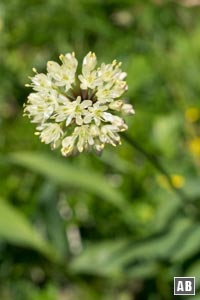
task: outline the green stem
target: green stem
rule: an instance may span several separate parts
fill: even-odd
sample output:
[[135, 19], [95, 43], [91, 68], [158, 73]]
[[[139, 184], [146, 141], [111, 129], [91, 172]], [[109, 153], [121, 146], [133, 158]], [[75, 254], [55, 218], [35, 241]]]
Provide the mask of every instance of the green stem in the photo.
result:
[[151, 163], [158, 172], [165, 176], [166, 179], [168, 183], [171, 188], [181, 199], [182, 200], [187, 201], [187, 197], [188, 198], [182, 190], [176, 188], [173, 183], [170, 175], [163, 166], [162, 164], [155, 155], [152, 154], [147, 152], [142, 146], [135, 141], [133, 137], [130, 136], [125, 133], [123, 133], [123, 136], [126, 141], [139, 152]]

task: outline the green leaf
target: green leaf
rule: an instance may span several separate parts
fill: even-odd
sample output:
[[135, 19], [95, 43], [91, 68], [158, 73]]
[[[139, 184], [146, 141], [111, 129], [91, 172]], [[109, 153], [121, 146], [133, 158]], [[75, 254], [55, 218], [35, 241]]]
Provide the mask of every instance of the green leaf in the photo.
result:
[[115, 259], [122, 250], [127, 244], [129, 240], [118, 240], [114, 241], [106, 241], [86, 246], [83, 252], [73, 260], [70, 267], [73, 272], [79, 272], [97, 274], [105, 275], [116, 274], [120, 272], [119, 266], [115, 264]]
[[121, 256], [118, 257], [118, 261], [117, 263], [123, 266], [134, 262], [140, 260], [144, 261], [147, 260], [152, 260], [160, 258], [166, 258], [171, 256], [171, 252], [174, 247], [178, 244], [180, 239], [182, 239], [185, 233], [188, 229], [192, 227], [190, 220], [183, 218], [175, 221], [171, 229], [165, 234], [157, 237], [153, 237], [148, 240], [142, 240], [138, 243], [133, 243], [126, 248], [128, 249], [123, 249]]
[[186, 178], [186, 182], [183, 188], [183, 189], [190, 199], [195, 200], [197, 200], [198, 202], [200, 195], [200, 187], [199, 189], [200, 180], [198, 176], [194, 177], [190, 175]]
[[128, 268], [128, 270], [126, 270], [126, 272], [129, 278], [130, 277], [140, 278], [144, 279], [153, 277], [158, 271], [158, 263], [154, 261], [149, 261], [151, 262], [143, 262], [134, 266]]
[[55, 182], [64, 185], [68, 185], [75, 188], [79, 188], [102, 198], [108, 201], [119, 208], [124, 209], [124, 206], [127, 204], [124, 198], [116, 188], [111, 187], [106, 179], [102, 176], [98, 174], [93, 170], [86, 169], [81, 169], [79, 166], [71, 165], [65, 160], [60, 160], [45, 154], [36, 153], [28, 152], [21, 152], [17, 153], [13, 153], [8, 156], [9, 161], [31, 170], [32, 171], [43, 175], [49, 178]]
[[186, 261], [184, 260], [188, 259], [198, 252], [200, 251], [200, 244], [199, 240], [200, 234], [200, 229], [199, 225], [194, 225], [187, 233], [187, 235], [185, 235], [184, 239], [177, 249], [172, 253], [172, 257], [171, 258], [173, 262], [182, 261]]
[[52, 245], [56, 248], [61, 257], [66, 257], [67, 251], [66, 225], [64, 224], [59, 212], [57, 198], [57, 190], [55, 185], [51, 182], [44, 182], [41, 187], [38, 193], [38, 197], [37, 197], [40, 204], [39, 207], [43, 208], [42, 209], [42, 214], [41, 216], [44, 221], [46, 225], [46, 229], [47, 233]]
[[57, 254], [48, 242], [44, 240], [31, 224], [22, 213], [8, 203], [0, 199], [0, 238], [8, 242], [18, 245], [32, 248], [39, 251], [46, 256], [51, 259], [58, 259]]
[[171, 229], [168, 233], [159, 237], [155, 237], [149, 240], [141, 240], [137, 243], [133, 242], [129, 239], [122, 241], [116, 241], [102, 242], [94, 245], [90, 245], [86, 247], [84, 251], [78, 257], [74, 259], [71, 266], [73, 270], [78, 272], [99, 274], [104, 275], [108, 275], [119, 274], [123, 272], [124, 268], [129, 268], [129, 265], [133, 265], [132, 269], [130, 274], [134, 273], [134, 268], [136, 268], [139, 273], [139, 265], [138, 270], [134, 264], [139, 262], [147, 264], [152, 262], [156, 262], [160, 258], [169, 258], [171, 255], [171, 251], [183, 236], [186, 230], [192, 226], [191, 222], [187, 219], [178, 219], [173, 225]]
[[158, 190], [156, 197], [158, 204], [157, 212], [155, 217], [154, 228], [154, 232], [158, 232], [162, 230], [170, 224], [171, 220], [173, 220], [174, 219], [176, 215], [178, 210], [179, 210], [182, 203], [181, 204], [180, 198], [179, 198], [171, 192], [167, 192], [163, 190], [160, 193]]

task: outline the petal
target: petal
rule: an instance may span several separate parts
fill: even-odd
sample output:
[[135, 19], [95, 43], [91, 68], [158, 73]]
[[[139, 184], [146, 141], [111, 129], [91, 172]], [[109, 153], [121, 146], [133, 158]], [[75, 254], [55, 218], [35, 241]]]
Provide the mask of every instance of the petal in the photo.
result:
[[76, 99], [76, 103], [78, 106], [81, 102], [81, 96], [78, 96]]
[[99, 127], [101, 122], [99, 118], [94, 118], [95, 124]]
[[84, 123], [86, 123], [86, 124], [90, 123], [92, 119], [92, 116], [89, 112], [84, 118]]
[[74, 116], [73, 114], [70, 114], [67, 119], [66, 122], [66, 126], [68, 126], [71, 122]]
[[64, 114], [58, 114], [56, 117], [55, 121], [57, 122], [61, 122], [65, 120], [66, 119], [66, 115]]
[[68, 136], [62, 140], [62, 145], [63, 147], [67, 147], [71, 144], [73, 144], [73, 139], [74, 141], [73, 136]]
[[88, 143], [89, 145], [93, 145], [94, 144], [94, 140], [92, 136], [90, 135], [88, 135]]
[[59, 57], [62, 62], [64, 66], [70, 70], [74, 69], [73, 70], [75, 73], [78, 65], [78, 62], [76, 58], [75, 59], [75, 55], [74, 53], [70, 54], [72, 53], [68, 53], [64, 55], [60, 55], [60, 57]]
[[82, 105], [80, 105], [82, 109], [86, 108], [92, 105], [92, 101], [90, 100], [85, 100], [80, 104]]
[[49, 72], [52, 76], [53, 75], [58, 72], [60, 72], [61, 66], [57, 63], [53, 61], [48, 61], [47, 64], [47, 68], [48, 74]]
[[76, 116], [76, 124], [78, 125], [82, 125], [83, 123], [83, 121], [80, 113], [79, 112]]
[[135, 113], [135, 112], [131, 104], [123, 104], [122, 108], [122, 112], [125, 114], [130, 115]]
[[79, 152], [82, 152], [84, 148], [84, 139], [81, 137], [79, 137], [79, 142], [78, 140], [77, 147]]
[[97, 61], [95, 53], [90, 52], [84, 57], [83, 62], [82, 70], [83, 74], [84, 75], [90, 73], [95, 67], [97, 63]]
[[98, 108], [102, 111], [105, 111], [109, 108], [105, 105], [101, 106]]
[[112, 122], [113, 122], [114, 118], [114, 116], [110, 113], [104, 112], [102, 115], [105, 121]]

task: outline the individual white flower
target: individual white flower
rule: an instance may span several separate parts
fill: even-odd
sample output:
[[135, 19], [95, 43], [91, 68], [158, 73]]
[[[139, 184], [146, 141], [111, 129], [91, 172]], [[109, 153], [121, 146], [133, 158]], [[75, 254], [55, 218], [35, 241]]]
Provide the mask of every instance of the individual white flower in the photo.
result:
[[49, 99], [50, 98], [45, 95], [43, 96], [39, 93], [31, 93], [28, 97], [28, 105], [26, 105], [24, 111], [24, 115], [27, 115], [31, 118], [33, 123], [42, 123], [45, 121], [50, 118], [50, 117], [54, 111], [54, 107], [53, 103], [50, 103]]
[[40, 136], [41, 141], [45, 143], [46, 144], [50, 144], [51, 142], [54, 149], [56, 147], [56, 143], [59, 141], [63, 134], [63, 132], [59, 124], [55, 123], [47, 123], [37, 127], [36, 129], [38, 130], [35, 134]]
[[112, 88], [112, 97], [113, 99], [121, 97], [121, 96], [128, 88], [128, 87], [125, 81], [116, 80]]
[[106, 125], [102, 126], [100, 134], [100, 140], [103, 144], [108, 143], [113, 144], [111, 145], [115, 146], [119, 144], [120, 144], [120, 137], [118, 133], [119, 131], [118, 127], [113, 125]]
[[111, 102], [109, 105], [109, 107], [111, 110], [115, 110], [121, 112], [126, 115], [131, 115], [135, 113], [135, 112], [131, 104], [125, 103], [124, 104], [122, 100], [118, 100], [118, 101]]
[[113, 86], [113, 82], [112, 81], [104, 85], [99, 86], [97, 92], [96, 91], [96, 96], [99, 102], [101, 102], [103, 104], [110, 102], [112, 102], [114, 100], [112, 86]]
[[47, 64], [47, 74], [39, 74], [34, 68], [35, 76], [31, 77], [31, 85], [26, 85], [33, 88], [34, 92], [29, 95], [24, 110], [24, 115], [27, 115], [33, 122], [38, 124], [36, 133], [44, 143], [51, 144], [53, 149], [61, 145], [61, 152], [64, 156], [68, 156], [94, 149], [97, 153], [101, 152], [106, 144], [110, 144], [114, 146], [120, 144], [120, 138], [119, 133], [128, 129], [128, 126], [119, 114], [135, 114], [132, 105], [124, 102], [120, 97], [126, 91], [128, 87], [125, 80], [126, 73], [121, 71], [121, 64], [115, 60], [110, 64], [103, 64], [97, 69], [97, 59], [95, 53], [89, 52], [82, 61], [82, 74], [76, 74], [78, 63], [74, 53], [68, 53], [65, 55], [60, 55], [61, 65], [51, 60]]
[[93, 104], [94, 105], [87, 108], [89, 109], [85, 112], [85, 116], [83, 120], [86, 124], [93, 122], [91, 121], [93, 120], [98, 127], [100, 125], [102, 120], [103, 120], [103, 112], [107, 110], [109, 108], [105, 105], [100, 105], [101, 103], [99, 102], [97, 102]]
[[74, 151], [74, 154], [76, 154], [75, 151], [75, 141], [77, 137], [75, 136], [68, 136], [62, 140], [62, 147], [61, 152], [63, 156], [70, 156]]
[[[64, 156], [70, 156], [73, 151], [75, 155], [76, 151], [81, 152], [85, 149], [85, 150], [89, 150], [90, 146], [91, 146], [94, 144], [94, 140], [92, 134], [90, 133], [90, 129], [89, 125], [84, 125], [75, 128], [74, 131], [71, 136], [66, 137], [62, 142], [62, 147], [61, 151]], [[75, 145], [76, 142], [76, 147]]]
[[118, 131], [124, 131], [128, 129], [128, 127], [122, 118], [118, 116], [112, 115], [111, 113], [105, 112], [103, 114], [103, 118], [106, 122], [110, 122], [110, 123], [118, 128]]
[[88, 88], [94, 89], [100, 82], [101, 80], [96, 76], [98, 75], [96, 70], [94, 70], [95, 67], [97, 63], [97, 61], [95, 53], [89, 52], [83, 60], [82, 69], [82, 75], [81, 73], [78, 77], [80, 81], [80, 85], [81, 89], [85, 90]]
[[81, 96], [78, 96], [76, 100], [70, 102], [69, 100], [65, 105], [61, 105], [57, 108], [56, 112], [56, 116], [55, 121], [57, 122], [64, 121], [66, 118], [66, 126], [67, 126], [72, 122], [73, 118], [75, 122], [77, 125], [82, 125], [83, 123], [83, 117], [82, 117], [86, 111], [86, 107], [87, 108], [92, 105], [92, 101], [90, 100], [81, 100]]
[[[25, 86], [30, 87], [34, 88], [32, 89], [38, 92], [47, 92], [52, 86], [51, 78], [49, 76], [42, 73], [41, 74], [37, 74], [33, 77], [31, 77], [32, 83], [31, 85], [28, 84]], [[33, 70], [35, 73], [37, 72], [35, 68], [33, 68]]]
[[84, 57], [83, 61], [82, 70], [82, 72], [84, 76], [90, 73], [92, 72], [90, 71], [93, 71], [96, 66], [97, 62], [96, 56], [95, 53], [90, 52]]
[[55, 86], [64, 86], [66, 92], [70, 89], [75, 79], [75, 75], [78, 63], [74, 55], [75, 54], [67, 54], [66, 56], [62, 55], [60, 56], [60, 60], [64, 63], [61, 65], [53, 61], [49, 61], [47, 64], [47, 71], [50, 78], [52, 79]]
[[85, 149], [88, 150], [90, 146], [94, 144], [94, 141], [92, 135], [90, 133], [90, 129], [89, 125], [84, 125], [80, 127], [76, 127], [74, 131], [74, 134], [78, 136], [77, 148], [79, 152], [81, 152]]
[[135, 113], [135, 112], [131, 104], [126, 104], [126, 103], [122, 105], [121, 111], [125, 114], [130, 115]]
[[106, 63], [101, 64], [101, 66], [98, 70], [98, 74], [102, 77], [105, 82], [109, 82], [109, 81], [114, 79], [117, 80], [122, 80], [126, 78], [127, 74], [125, 72], [121, 72], [120, 68], [121, 64], [122, 63], [118, 63], [118, 65], [116, 60], [115, 60], [111, 63], [113, 64], [104, 64]]
[[80, 86], [82, 90], [87, 90], [88, 88], [93, 89], [97, 86], [99, 81], [97, 77], [97, 73], [98, 72], [94, 71], [90, 73], [89, 73], [86, 75], [82, 75], [82, 74], [78, 76], [78, 77], [80, 81]]
[[71, 55], [71, 53], [67, 53], [66, 55], [62, 55], [62, 53], [59, 57], [63, 64], [63, 67], [67, 69], [70, 72], [74, 73], [74, 75], [75, 75], [78, 64], [78, 62], [76, 58], [75, 59], [75, 54], [73, 51]]
[[109, 104], [109, 108], [112, 110], [121, 111], [123, 105], [123, 101], [121, 100], [117, 100], [115, 101], [114, 101]]

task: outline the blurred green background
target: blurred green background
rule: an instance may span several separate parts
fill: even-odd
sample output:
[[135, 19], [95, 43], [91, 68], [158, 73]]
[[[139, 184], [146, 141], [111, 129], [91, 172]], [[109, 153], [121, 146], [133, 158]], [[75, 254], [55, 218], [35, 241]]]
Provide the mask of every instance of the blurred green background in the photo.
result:
[[[173, 276], [196, 276], [197, 300], [200, 295], [200, 124], [200, 0], [165, 1], [161, 0], [107, 0], [0, 0], [0, 300], [78, 300], [164, 300], [177, 299], [173, 295]], [[32, 67], [36, 67], [39, 72], [44, 72], [47, 60], [58, 60], [59, 54], [74, 51], [80, 60], [90, 50], [95, 52], [100, 62], [110, 63], [114, 58], [123, 62], [123, 70], [127, 72], [129, 88], [126, 96], [136, 109], [136, 116], [126, 118], [129, 126], [128, 135], [147, 152], [149, 157], [122, 138], [122, 146], [115, 148], [107, 146], [100, 157], [90, 154], [83, 154], [74, 158], [62, 158], [59, 150], [52, 152], [49, 146], [42, 144], [34, 134], [35, 126], [22, 116], [23, 105], [30, 90], [24, 87], [32, 73]], [[168, 178], [156, 168], [155, 157], [168, 173]]]

